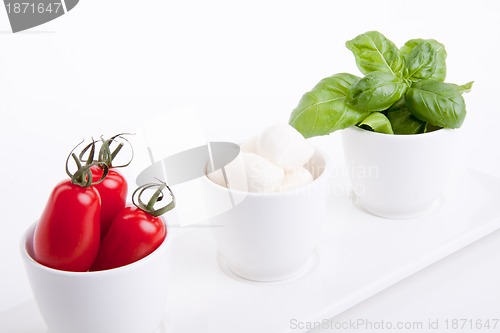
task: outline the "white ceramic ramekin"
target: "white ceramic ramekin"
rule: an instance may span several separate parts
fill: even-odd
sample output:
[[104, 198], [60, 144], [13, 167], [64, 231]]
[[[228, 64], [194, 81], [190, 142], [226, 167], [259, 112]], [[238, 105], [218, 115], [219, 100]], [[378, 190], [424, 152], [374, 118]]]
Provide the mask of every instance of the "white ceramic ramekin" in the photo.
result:
[[205, 177], [206, 183], [205, 189], [208, 206], [226, 200], [229, 196], [237, 204], [211, 220], [212, 229], [218, 250], [230, 270], [237, 275], [250, 280], [259, 281], [272, 281], [281, 280], [292, 276], [301, 271], [313, 253], [323, 224], [327, 218], [327, 200], [330, 189], [331, 164], [323, 153], [316, 151], [306, 167], [313, 174], [314, 180], [311, 184], [289, 192], [265, 193], [251, 193], [234, 190], [217, 185]]
[[33, 235], [36, 225], [34, 224], [26, 232], [21, 242], [21, 254], [34, 295], [40, 311], [50, 333], [108, 333], [112, 332], [129, 333], [153, 333], [163, 320], [168, 288], [167, 279], [168, 275], [171, 249], [169, 235], [155, 251], [143, 259], [128, 265], [114, 269], [92, 272], [70, 272], [53, 269], [40, 264], [33, 259]]

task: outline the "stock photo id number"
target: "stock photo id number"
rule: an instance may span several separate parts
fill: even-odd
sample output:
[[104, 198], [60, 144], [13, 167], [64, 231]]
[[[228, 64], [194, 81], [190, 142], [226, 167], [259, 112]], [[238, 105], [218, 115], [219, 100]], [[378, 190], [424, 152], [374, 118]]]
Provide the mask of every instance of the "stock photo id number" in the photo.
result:
[[58, 1], [44, 0], [4, 0], [4, 3], [11, 27], [13, 33], [20, 32], [43, 24], [53, 20], [65, 14], [76, 6], [79, 0], [62, 0]]

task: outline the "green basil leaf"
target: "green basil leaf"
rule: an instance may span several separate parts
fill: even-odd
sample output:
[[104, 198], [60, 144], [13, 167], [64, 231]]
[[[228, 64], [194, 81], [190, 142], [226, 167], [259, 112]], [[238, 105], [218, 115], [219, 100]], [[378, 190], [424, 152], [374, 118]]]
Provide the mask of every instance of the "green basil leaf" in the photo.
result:
[[377, 72], [371, 72], [351, 86], [347, 98], [347, 104], [358, 110], [367, 112], [382, 111], [387, 109], [400, 99], [404, 94], [407, 88], [407, 86], [403, 80], [388, 73], [375, 71]]
[[444, 45], [433, 39], [412, 39], [405, 43], [405, 44], [400, 50], [405, 66], [404, 77], [413, 81], [417, 81], [423, 79], [432, 79], [440, 81], [444, 81], [446, 77], [446, 60], [447, 54]]
[[421, 120], [426, 121], [436, 126], [447, 128], [457, 128], [461, 126], [466, 116], [466, 111], [465, 102], [460, 92], [455, 85], [433, 80], [422, 80], [415, 83], [407, 92], [405, 96], [407, 108], [414, 115]]
[[387, 117], [391, 123], [392, 129], [395, 134], [419, 134], [425, 132], [427, 123], [417, 118], [413, 115], [405, 108], [399, 108], [387, 111]]
[[442, 129], [442, 127], [433, 125], [429, 123], [426, 123], [426, 127], [424, 133], [432, 132], [437, 130]]
[[453, 85], [461, 94], [463, 93], [467, 93], [471, 91], [474, 81], [472, 81], [462, 85], [450, 84]]
[[370, 129], [376, 132], [381, 133], [390, 134], [394, 134], [389, 120], [383, 113], [377, 112], [371, 112], [358, 126], [365, 129]]
[[309, 137], [328, 134], [337, 130], [353, 126], [360, 122], [366, 116], [365, 112], [356, 110], [346, 105], [345, 99], [351, 85], [359, 80], [357, 76], [345, 73], [339, 73], [321, 80], [312, 90], [303, 95], [297, 107], [293, 110], [289, 121], [290, 125], [297, 129], [305, 138]]
[[385, 72], [401, 78], [403, 74], [403, 62], [399, 50], [393, 42], [388, 39], [382, 34], [376, 31], [370, 31], [360, 35], [353, 39], [346, 42], [346, 47], [351, 50], [355, 57], [356, 63], [359, 69], [364, 74], [376, 71]]

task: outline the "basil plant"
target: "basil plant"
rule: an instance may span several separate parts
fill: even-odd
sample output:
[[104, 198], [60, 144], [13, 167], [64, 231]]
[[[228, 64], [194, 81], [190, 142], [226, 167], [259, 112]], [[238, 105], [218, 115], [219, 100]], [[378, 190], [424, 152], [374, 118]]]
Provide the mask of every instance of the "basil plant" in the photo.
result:
[[419, 134], [442, 128], [457, 128], [461, 126], [466, 115], [466, 107], [462, 94], [471, 90], [473, 82], [461, 85], [444, 82], [446, 75], [446, 59], [447, 55], [444, 45], [433, 39], [413, 39], [408, 41], [400, 48], [378, 31], [369, 31], [346, 42], [346, 46], [354, 55], [357, 66], [364, 77], [346, 73], [339, 73], [323, 79], [310, 91], [303, 95], [297, 107], [292, 111], [289, 123], [305, 137], [324, 135], [352, 126], [357, 126], [377, 132], [389, 134]]

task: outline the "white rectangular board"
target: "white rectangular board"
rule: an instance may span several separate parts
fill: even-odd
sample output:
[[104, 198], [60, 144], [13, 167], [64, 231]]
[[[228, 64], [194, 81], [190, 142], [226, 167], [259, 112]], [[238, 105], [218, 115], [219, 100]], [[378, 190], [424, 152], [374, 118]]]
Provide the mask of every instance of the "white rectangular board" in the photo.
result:
[[[205, 225], [184, 227], [171, 226], [170, 232], [173, 242], [173, 252], [172, 274], [167, 282], [171, 287], [164, 321], [157, 332], [182, 333], [200, 332], [279, 333], [291, 332], [291, 319], [303, 322], [313, 322], [331, 318], [388, 287], [500, 228], [500, 179], [466, 167], [457, 167], [435, 209], [427, 215], [412, 219], [393, 220], [376, 217], [358, 208], [344, 190], [330, 196], [330, 217], [312, 260], [301, 274], [288, 280], [279, 282], [258, 283], [245, 280], [231, 274], [219, 259], [210, 228]], [[46, 329], [33, 299], [0, 313], [0, 332], [12, 331], [13, 326], [18, 333], [46, 333]], [[346, 187], [345, 178], [339, 175], [332, 180], [337, 189]]]

